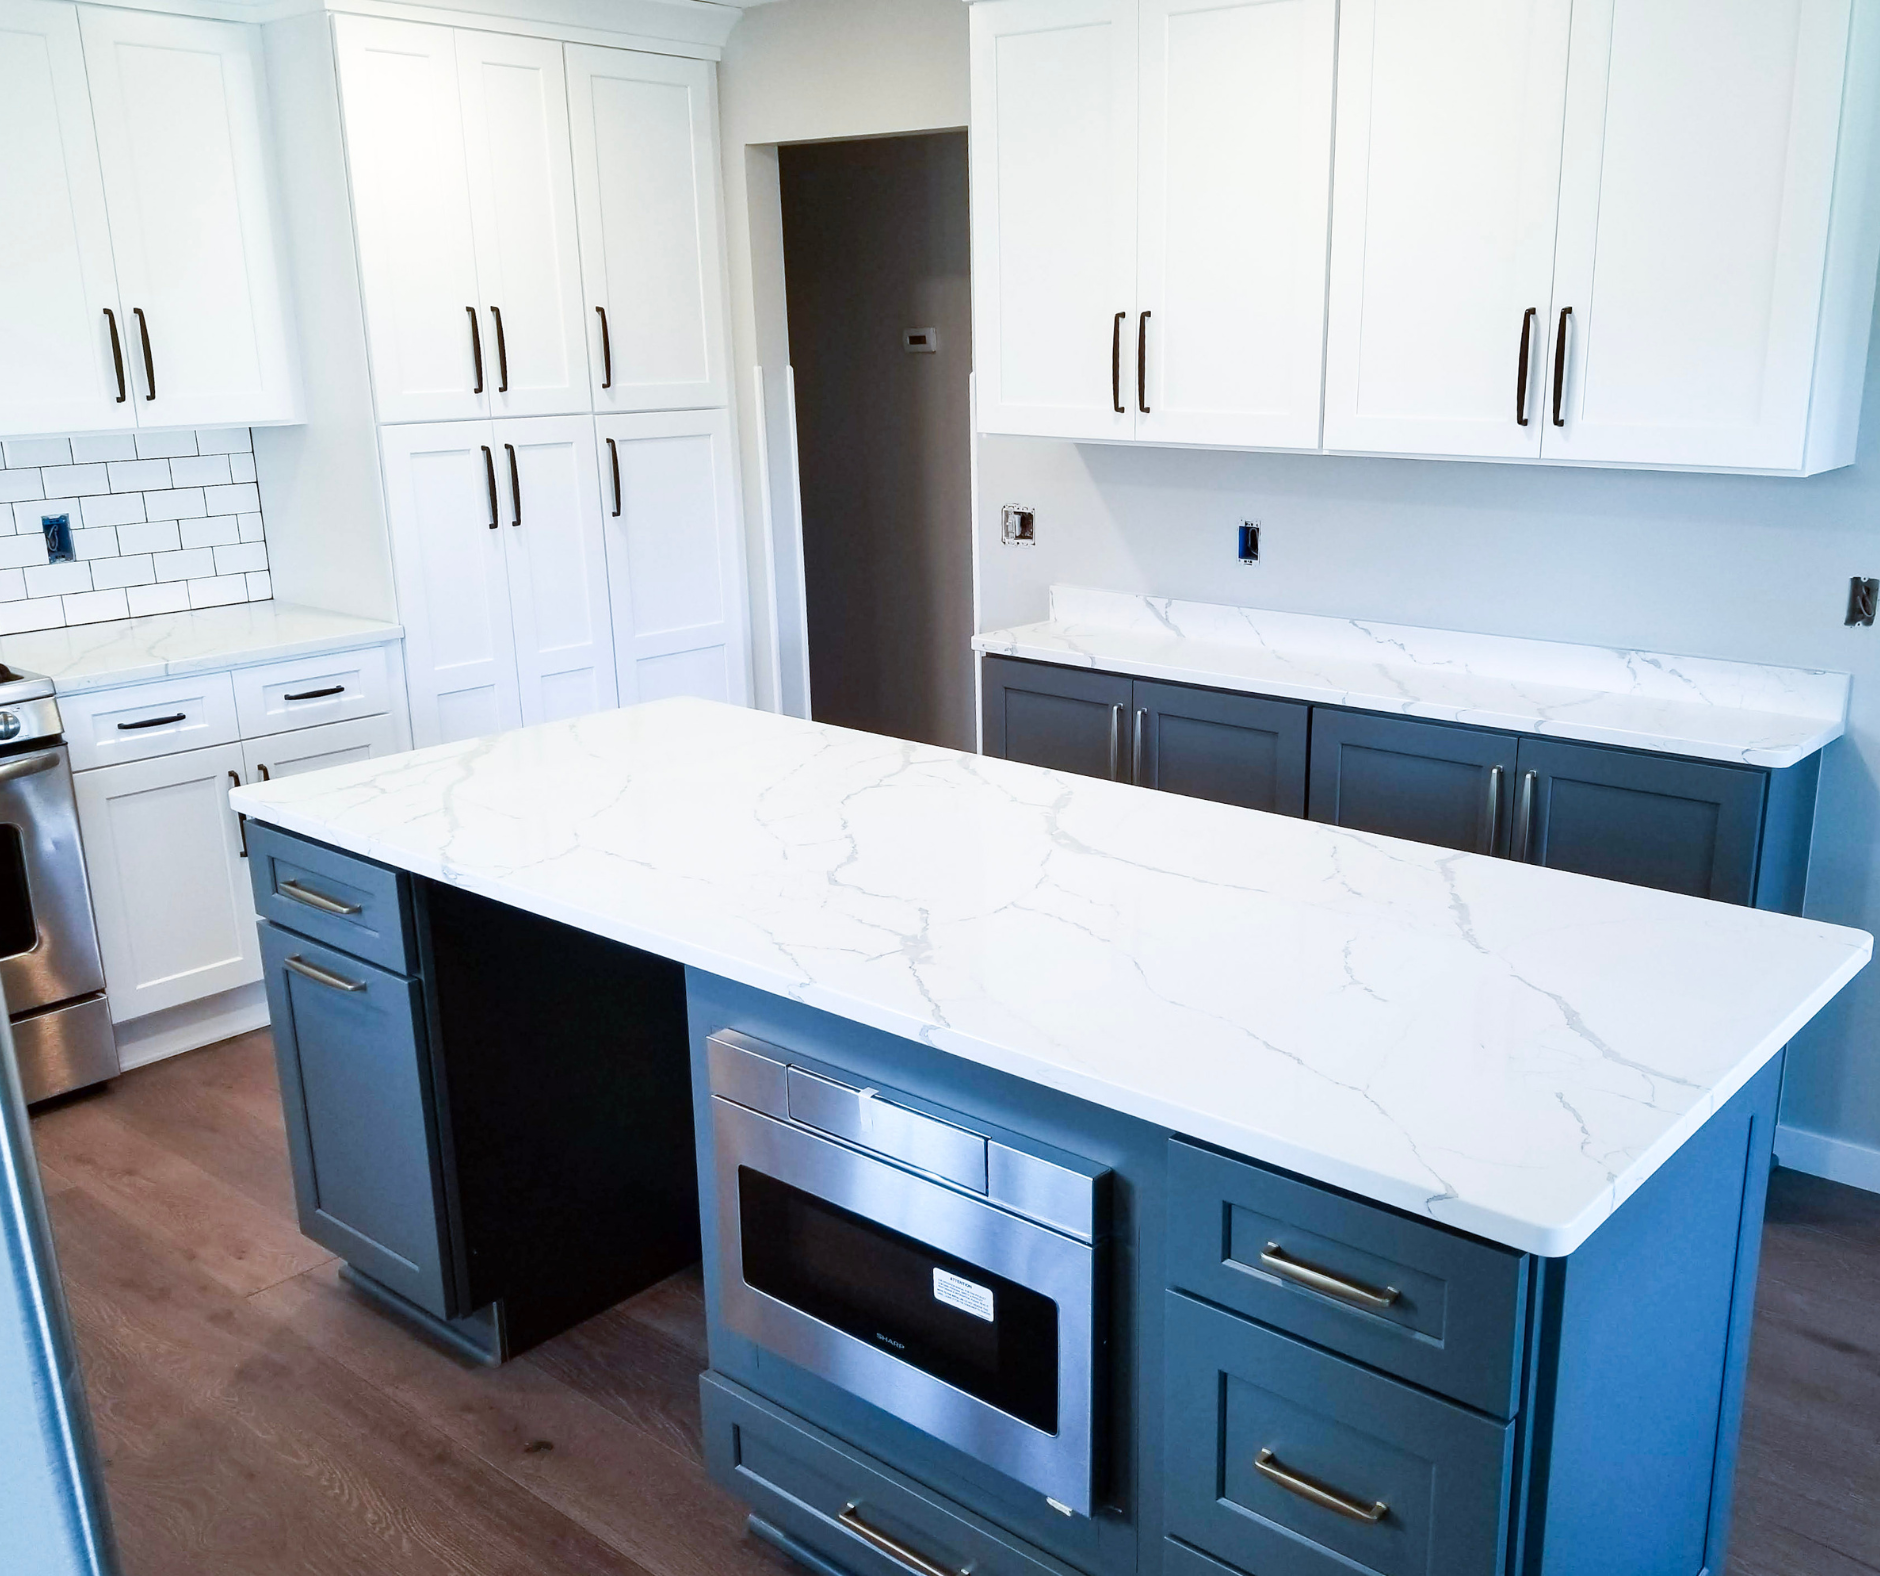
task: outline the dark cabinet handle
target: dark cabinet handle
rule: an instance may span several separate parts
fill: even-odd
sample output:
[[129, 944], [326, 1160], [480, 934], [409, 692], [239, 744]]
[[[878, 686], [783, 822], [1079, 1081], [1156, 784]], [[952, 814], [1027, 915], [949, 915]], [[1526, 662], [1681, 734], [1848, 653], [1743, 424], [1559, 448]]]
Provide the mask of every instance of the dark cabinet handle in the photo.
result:
[[517, 457], [515, 447], [505, 443], [514, 509], [514, 516], [511, 521], [512, 527], [519, 527], [522, 519], [522, 510]]
[[495, 327], [499, 367], [499, 380], [498, 393], [508, 392], [508, 380], [506, 356], [506, 342], [500, 307], [491, 306], [490, 310]]
[[265, 783], [271, 781], [271, 775], [269, 767], [265, 764], [257, 764], [257, 770], [260, 780]]
[[1140, 313], [1137, 353], [1137, 391], [1139, 411], [1144, 414], [1150, 413], [1150, 408], [1146, 402], [1146, 349], [1148, 325], [1151, 315], [1150, 311], [1145, 310]]
[[1530, 306], [1524, 314], [1520, 340], [1517, 377], [1516, 418], [1518, 426], [1525, 427], [1531, 424], [1527, 412], [1532, 330], [1538, 309]]
[[147, 322], [142, 308], [133, 308], [133, 313], [137, 320], [140, 332], [147, 387], [146, 401], [155, 401], [156, 395], [153, 355]]
[[609, 437], [606, 441], [609, 452], [614, 498], [612, 517], [619, 517], [622, 511], [622, 499], [618, 452], [615, 440]]
[[1124, 311], [1114, 315], [1112, 343], [1112, 395], [1114, 412], [1119, 414], [1126, 413], [1126, 408], [1121, 399], [1120, 378], [1120, 352], [1122, 325], [1127, 315]]
[[494, 530], [498, 528], [499, 522], [497, 490], [492, 450], [486, 445], [480, 447], [485, 461], [487, 490], [490, 509], [489, 529]]
[[132, 731], [167, 725], [185, 720], [187, 713], [178, 713], [159, 717], [155, 717], [115, 725], [119, 731]]
[[343, 693], [346, 686], [338, 684], [303, 692], [283, 694], [283, 699], [291, 702], [322, 698]]
[[600, 319], [601, 345], [603, 354], [603, 380], [601, 385], [602, 389], [610, 389], [612, 384], [611, 343], [606, 310], [604, 306], [594, 307]]
[[1552, 422], [1555, 427], [1564, 427], [1563, 403], [1568, 329], [1568, 321], [1574, 310], [1570, 306], [1560, 309], [1554, 357], [1552, 403]]
[[111, 346], [118, 391], [116, 397], [116, 403], [124, 403], [127, 399], [126, 379], [120, 337], [114, 312], [109, 308], [104, 308], [103, 313], [109, 325]]
[[476, 394], [484, 393], [485, 379], [479, 325], [476, 308], [469, 305], [466, 309], [469, 320], [472, 342], [474, 371], [476, 381], [472, 392]]
[[[246, 835], [246, 816], [238, 814], [238, 829], [240, 841], [240, 857], [245, 859], [249, 857]], [[242, 784], [239, 774], [231, 769], [227, 774], [231, 781], [232, 787], [239, 788]]]

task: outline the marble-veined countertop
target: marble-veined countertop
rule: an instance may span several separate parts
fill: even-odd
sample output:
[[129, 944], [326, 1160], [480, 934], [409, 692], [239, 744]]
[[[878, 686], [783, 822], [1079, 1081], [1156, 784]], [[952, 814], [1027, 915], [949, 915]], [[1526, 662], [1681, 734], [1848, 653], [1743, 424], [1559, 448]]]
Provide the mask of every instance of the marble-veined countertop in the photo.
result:
[[403, 638], [403, 626], [273, 600], [169, 613], [103, 623], [23, 633], [0, 638], [0, 662], [54, 679], [56, 693], [68, 694], [186, 674], [385, 643]]
[[237, 789], [231, 801], [250, 817], [773, 992], [1531, 1252], [1571, 1252], [1869, 960], [1865, 932], [1440, 849], [696, 700], [667, 700]]
[[980, 634], [972, 642], [977, 651], [1185, 683], [1770, 768], [1799, 763], [1844, 733], [1850, 677], [1842, 673], [1414, 627], [1054, 586], [1049, 620]]

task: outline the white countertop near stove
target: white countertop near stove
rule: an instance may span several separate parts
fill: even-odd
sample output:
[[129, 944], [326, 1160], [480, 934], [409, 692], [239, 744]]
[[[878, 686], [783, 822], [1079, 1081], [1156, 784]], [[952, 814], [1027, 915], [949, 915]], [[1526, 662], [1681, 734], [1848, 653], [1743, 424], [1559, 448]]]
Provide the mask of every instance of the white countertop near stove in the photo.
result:
[[1151, 678], [1770, 768], [1799, 763], [1844, 733], [1850, 677], [1840, 673], [1432, 629], [1054, 586], [1049, 620], [975, 636], [977, 651]]
[[0, 662], [53, 678], [57, 693], [67, 694], [191, 673], [385, 643], [403, 638], [402, 625], [267, 600], [0, 637]]
[[1579, 1244], [1867, 962], [1873, 943], [1865, 933], [699, 701], [669, 700], [240, 788], [231, 802], [248, 816], [908, 1038], [1527, 1251], [1561, 1256]]

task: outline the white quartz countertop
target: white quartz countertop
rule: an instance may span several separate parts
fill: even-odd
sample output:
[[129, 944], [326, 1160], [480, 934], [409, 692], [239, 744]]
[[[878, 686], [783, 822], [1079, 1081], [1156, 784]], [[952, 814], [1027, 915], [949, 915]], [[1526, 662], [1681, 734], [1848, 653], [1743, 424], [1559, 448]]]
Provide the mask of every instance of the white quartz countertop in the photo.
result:
[[248, 816], [908, 1038], [1521, 1249], [1554, 1256], [1571, 1252], [1870, 959], [1865, 933], [694, 700], [669, 700], [240, 788], [231, 802]]
[[57, 693], [67, 694], [179, 675], [400, 640], [403, 626], [276, 601], [264, 601], [11, 635], [0, 639], [0, 662], [53, 678]]
[[1055, 586], [1049, 620], [975, 636], [975, 650], [1157, 679], [1771, 768], [1794, 765], [1844, 734], [1850, 678], [1841, 673], [1440, 630]]

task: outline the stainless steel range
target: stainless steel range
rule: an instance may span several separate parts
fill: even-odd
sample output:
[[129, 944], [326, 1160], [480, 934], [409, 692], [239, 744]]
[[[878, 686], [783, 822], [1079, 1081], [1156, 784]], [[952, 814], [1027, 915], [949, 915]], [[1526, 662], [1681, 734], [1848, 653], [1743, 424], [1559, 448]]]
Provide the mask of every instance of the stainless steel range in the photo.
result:
[[31, 1102], [112, 1077], [120, 1070], [79, 833], [70, 766], [52, 680], [0, 665], [0, 977], [26, 1099]]

